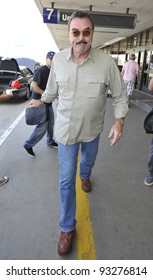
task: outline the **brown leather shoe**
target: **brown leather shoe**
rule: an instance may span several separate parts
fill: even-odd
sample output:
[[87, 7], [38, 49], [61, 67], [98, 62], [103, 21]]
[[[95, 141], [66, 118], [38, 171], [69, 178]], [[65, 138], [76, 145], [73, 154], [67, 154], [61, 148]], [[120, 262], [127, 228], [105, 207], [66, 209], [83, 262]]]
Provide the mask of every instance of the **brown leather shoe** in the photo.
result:
[[61, 256], [62, 255], [68, 254], [72, 246], [72, 241], [74, 236], [76, 232], [74, 229], [73, 231], [67, 232], [63, 232], [62, 230], [60, 237], [58, 245], [58, 252]]
[[81, 177], [81, 186], [83, 190], [83, 191], [87, 192], [87, 193], [91, 191], [91, 184], [90, 179], [82, 179]]

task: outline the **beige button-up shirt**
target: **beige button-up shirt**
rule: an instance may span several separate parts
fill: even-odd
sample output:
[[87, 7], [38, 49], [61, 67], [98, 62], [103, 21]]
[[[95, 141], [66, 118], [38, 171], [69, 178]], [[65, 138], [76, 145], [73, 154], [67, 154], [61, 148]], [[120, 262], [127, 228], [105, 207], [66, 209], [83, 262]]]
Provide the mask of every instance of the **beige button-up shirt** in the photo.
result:
[[44, 102], [49, 103], [58, 97], [57, 114], [55, 121], [54, 134], [55, 141], [65, 144], [73, 144], [79, 142], [86, 142], [91, 141], [97, 137], [102, 132], [106, 107], [108, 87], [111, 91], [112, 95], [112, 102], [115, 118], [125, 117], [128, 111], [128, 100], [126, 92], [126, 88], [122, 77], [112, 57], [101, 52], [101, 51], [91, 48], [91, 52], [87, 59], [80, 64], [77, 64], [73, 59], [71, 55], [71, 48], [58, 52], [54, 57], [46, 89], [42, 96], [41, 100]]

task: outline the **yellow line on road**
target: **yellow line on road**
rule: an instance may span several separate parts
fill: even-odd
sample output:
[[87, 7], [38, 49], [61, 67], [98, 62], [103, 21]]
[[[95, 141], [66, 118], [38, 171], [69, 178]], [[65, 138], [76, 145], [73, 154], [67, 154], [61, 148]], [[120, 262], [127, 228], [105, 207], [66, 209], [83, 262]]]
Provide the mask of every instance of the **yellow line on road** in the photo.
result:
[[92, 224], [90, 220], [90, 209], [89, 205], [88, 196], [85, 192], [83, 192], [81, 188], [81, 184], [79, 174], [77, 174], [76, 181], [76, 191], [77, 207], [76, 214], [77, 226], [76, 228], [77, 232], [76, 239], [77, 255], [77, 259], [80, 260], [96, 260], [96, 253], [93, 234]]

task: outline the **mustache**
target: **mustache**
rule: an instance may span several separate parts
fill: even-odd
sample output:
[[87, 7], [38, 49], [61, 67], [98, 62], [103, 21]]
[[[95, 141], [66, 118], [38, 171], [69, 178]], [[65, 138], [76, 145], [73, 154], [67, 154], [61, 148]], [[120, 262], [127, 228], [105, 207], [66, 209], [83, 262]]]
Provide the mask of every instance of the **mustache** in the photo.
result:
[[86, 44], [87, 44], [87, 42], [83, 40], [78, 41], [76, 44], [83, 44], [81, 43]]

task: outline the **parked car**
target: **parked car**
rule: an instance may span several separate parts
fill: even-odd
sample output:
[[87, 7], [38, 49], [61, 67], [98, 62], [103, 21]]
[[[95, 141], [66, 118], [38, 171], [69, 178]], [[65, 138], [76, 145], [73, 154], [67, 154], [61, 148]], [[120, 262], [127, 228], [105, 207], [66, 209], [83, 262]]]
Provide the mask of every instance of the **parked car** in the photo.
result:
[[9, 58], [3, 59], [3, 57], [0, 61], [0, 100], [5, 101], [5, 95], [7, 100], [11, 98], [23, 98], [27, 101], [31, 96], [31, 84], [33, 77], [33, 73], [30, 69], [25, 66], [21, 66], [20, 67], [15, 58]]

